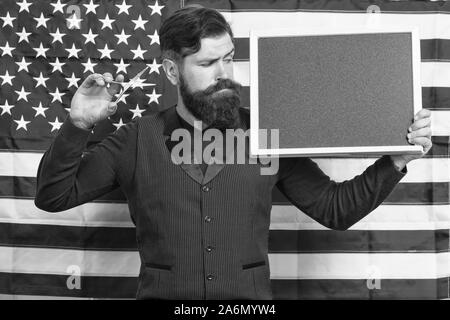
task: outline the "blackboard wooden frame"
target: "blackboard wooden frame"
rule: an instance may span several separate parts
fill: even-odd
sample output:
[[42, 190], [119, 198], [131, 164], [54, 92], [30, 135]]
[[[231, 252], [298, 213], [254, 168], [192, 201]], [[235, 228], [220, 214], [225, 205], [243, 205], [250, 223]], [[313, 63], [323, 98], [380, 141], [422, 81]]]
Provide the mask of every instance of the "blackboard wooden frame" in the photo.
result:
[[[258, 87], [259, 80], [258, 41], [262, 38], [278, 37], [336, 35], [353, 35], [368, 34], [411, 33], [411, 48], [412, 59], [413, 107], [414, 113], [409, 115], [411, 119], [422, 107], [422, 103], [420, 77], [420, 45], [419, 32], [416, 27], [394, 27], [390, 26], [378, 27], [360, 26], [337, 28], [333, 26], [321, 28], [284, 29], [250, 30], [250, 119], [251, 123], [250, 136], [250, 152], [252, 156], [271, 156], [275, 155], [283, 157], [300, 156], [342, 156], [365, 155], [402, 154], [420, 154], [422, 151], [422, 146], [406, 145], [349, 146], [293, 148], [285, 148], [281, 145], [279, 148], [267, 147], [264, 142], [260, 146], [260, 137], [259, 110], [259, 92]], [[407, 128], [399, 128], [405, 131], [405, 142]]]

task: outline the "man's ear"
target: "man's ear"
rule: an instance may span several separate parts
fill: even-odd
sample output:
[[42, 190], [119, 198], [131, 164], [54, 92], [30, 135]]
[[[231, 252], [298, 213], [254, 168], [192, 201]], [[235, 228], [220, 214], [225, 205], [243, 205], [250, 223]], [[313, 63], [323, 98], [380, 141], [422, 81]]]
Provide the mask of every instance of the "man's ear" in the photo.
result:
[[166, 58], [167, 59], [163, 59], [162, 65], [166, 75], [170, 82], [175, 86], [179, 84], [179, 71], [177, 63], [171, 60]]

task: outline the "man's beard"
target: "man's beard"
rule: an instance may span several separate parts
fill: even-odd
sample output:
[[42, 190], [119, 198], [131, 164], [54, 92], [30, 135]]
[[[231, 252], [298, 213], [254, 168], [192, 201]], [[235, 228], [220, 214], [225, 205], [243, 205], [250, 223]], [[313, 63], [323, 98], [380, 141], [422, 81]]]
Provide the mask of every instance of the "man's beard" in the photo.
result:
[[[209, 127], [221, 130], [228, 129], [235, 129], [239, 127], [241, 119], [239, 114], [241, 85], [233, 80], [227, 79], [221, 79], [215, 84], [210, 86], [204, 90], [193, 92], [189, 89], [184, 77], [180, 75], [180, 90], [181, 96], [186, 107], [195, 117], [203, 122]], [[222, 92], [217, 92], [223, 89], [229, 89]]]

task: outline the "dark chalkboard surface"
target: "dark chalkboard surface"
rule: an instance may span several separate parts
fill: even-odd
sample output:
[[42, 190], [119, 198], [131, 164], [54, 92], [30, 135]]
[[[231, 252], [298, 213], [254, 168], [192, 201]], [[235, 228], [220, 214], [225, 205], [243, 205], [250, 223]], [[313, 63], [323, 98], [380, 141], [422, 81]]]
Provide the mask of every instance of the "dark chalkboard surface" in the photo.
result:
[[[279, 149], [276, 153], [288, 155], [302, 155], [352, 153], [374, 153], [387, 154], [417, 152], [421, 149], [409, 144], [406, 139], [407, 129], [412, 122], [414, 114], [420, 109], [420, 83], [417, 78], [421, 54], [413, 51], [415, 41], [413, 32], [382, 32], [298, 35], [271, 35], [252, 35], [251, 54], [251, 103], [252, 127], [257, 122], [258, 129], [279, 129]], [[257, 73], [254, 64], [257, 60]], [[259, 142], [260, 149], [264, 146]]]

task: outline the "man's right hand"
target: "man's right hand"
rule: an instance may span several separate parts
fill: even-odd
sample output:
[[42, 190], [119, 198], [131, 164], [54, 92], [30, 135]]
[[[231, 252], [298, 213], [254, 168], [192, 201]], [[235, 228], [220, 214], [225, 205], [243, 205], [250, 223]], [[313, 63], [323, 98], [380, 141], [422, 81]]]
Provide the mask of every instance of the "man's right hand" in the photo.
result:
[[[112, 115], [116, 112], [117, 104], [111, 101], [115, 94], [119, 92], [121, 86], [118, 84], [110, 83], [114, 80], [110, 73], [104, 73], [103, 75], [97, 74], [92, 74], [87, 77], [78, 89], [74, 95], [71, 102], [70, 117], [71, 120], [74, 125], [82, 129], [91, 130], [94, 125]], [[125, 79], [122, 75], [117, 75], [116, 81], [121, 82]], [[107, 87], [108, 83], [111, 86]]]

